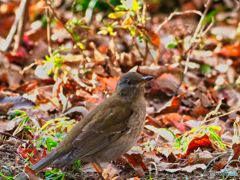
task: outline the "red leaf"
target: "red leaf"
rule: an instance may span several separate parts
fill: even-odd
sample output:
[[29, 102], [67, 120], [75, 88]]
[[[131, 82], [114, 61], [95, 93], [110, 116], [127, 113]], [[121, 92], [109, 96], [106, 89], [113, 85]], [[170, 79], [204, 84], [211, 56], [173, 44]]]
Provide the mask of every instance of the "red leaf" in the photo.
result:
[[33, 158], [34, 156], [37, 160], [37, 162], [41, 160], [42, 158], [40, 154], [37, 149], [33, 146], [33, 151], [34, 153]]

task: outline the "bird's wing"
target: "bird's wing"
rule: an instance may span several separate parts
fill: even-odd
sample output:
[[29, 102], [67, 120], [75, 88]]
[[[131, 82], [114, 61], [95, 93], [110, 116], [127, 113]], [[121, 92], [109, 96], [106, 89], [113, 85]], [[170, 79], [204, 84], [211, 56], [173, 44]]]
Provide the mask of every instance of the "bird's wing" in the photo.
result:
[[[119, 138], [123, 135], [127, 133], [130, 129], [127, 125], [130, 118], [133, 113], [130, 108], [126, 106], [126, 102], [116, 99], [112, 99], [114, 100], [108, 99], [110, 100], [106, 102], [107, 104], [95, 109], [95, 113], [92, 117], [91, 121], [85, 126], [77, 137], [73, 142], [73, 148], [71, 152], [68, 157], [69, 159], [67, 160], [69, 163], [77, 160], [83, 157], [91, 155], [97, 152], [108, 145], [112, 142]], [[67, 162], [63, 162], [60, 165], [61, 168]]]

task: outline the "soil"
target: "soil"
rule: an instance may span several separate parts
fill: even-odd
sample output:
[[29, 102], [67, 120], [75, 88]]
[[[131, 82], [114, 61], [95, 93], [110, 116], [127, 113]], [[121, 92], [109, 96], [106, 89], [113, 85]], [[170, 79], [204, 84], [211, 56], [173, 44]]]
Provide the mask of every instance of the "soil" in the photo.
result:
[[[13, 145], [4, 144], [0, 146], [0, 174], [1, 174], [7, 177], [12, 177], [19, 173], [21, 173], [23, 169], [25, 164], [24, 159], [18, 155], [16, 151], [17, 147]], [[140, 177], [139, 176], [140, 180], [168, 180], [166, 179], [173, 180], [204, 180], [204, 179], [208, 180], [212, 179], [213, 180], [223, 179], [222, 177], [215, 177], [217, 176], [211, 177], [208, 171], [204, 177], [202, 177], [203, 171], [201, 170], [196, 170], [191, 173], [182, 172], [176, 173], [163, 172], [159, 172], [157, 176], [154, 176], [155, 173], [153, 171], [150, 175], [148, 171], [145, 172], [145, 176], [144, 177]], [[82, 174], [73, 167], [69, 167], [64, 169], [67, 173], [65, 177], [66, 180], [71, 180], [75, 179], [80, 180], [100, 180], [104, 178], [99, 177], [97, 173], [90, 172], [88, 173], [82, 173]], [[123, 179], [123, 180], [134, 177], [137, 177], [134, 170], [129, 168], [124, 168], [120, 174], [118, 175], [122, 178], [117, 178], [114, 180], [118, 180]], [[238, 180], [240, 179], [240, 176], [236, 177], [230, 177], [224, 179]], [[5, 178], [1, 176], [0, 175], [0, 180], [3, 180], [7, 178]], [[43, 175], [45, 173], [39, 173]], [[240, 172], [237, 173], [240, 175]]]

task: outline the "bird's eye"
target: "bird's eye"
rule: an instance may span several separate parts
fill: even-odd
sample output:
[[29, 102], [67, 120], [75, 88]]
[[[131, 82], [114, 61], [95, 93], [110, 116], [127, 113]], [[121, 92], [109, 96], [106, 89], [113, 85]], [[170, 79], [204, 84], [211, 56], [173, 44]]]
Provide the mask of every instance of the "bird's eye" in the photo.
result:
[[128, 85], [132, 85], [132, 81], [130, 80], [128, 80], [127, 83]]

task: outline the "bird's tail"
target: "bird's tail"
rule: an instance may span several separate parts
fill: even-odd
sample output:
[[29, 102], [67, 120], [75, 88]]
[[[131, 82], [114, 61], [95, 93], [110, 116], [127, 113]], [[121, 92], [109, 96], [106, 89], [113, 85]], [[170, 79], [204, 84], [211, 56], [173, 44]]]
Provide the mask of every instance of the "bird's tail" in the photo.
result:
[[30, 168], [36, 172], [37, 172], [42, 169], [46, 167], [52, 163], [53, 161], [52, 156], [54, 155], [53, 151], [50, 153], [44, 158], [40, 161], [34, 165], [30, 167]]
[[24, 173], [20, 174], [18, 174], [18, 175], [14, 177], [14, 179], [19, 180], [24, 180], [28, 179], [27, 175]]
[[[36, 172], [37, 172], [42, 169], [49, 165], [53, 162], [52, 157], [54, 153], [52, 152], [47, 155], [49, 156], [47, 156], [40, 161], [34, 165], [30, 167], [30, 168]], [[24, 180], [28, 179], [28, 178], [25, 173], [24, 173], [17, 175], [15, 178], [18, 180]]]

